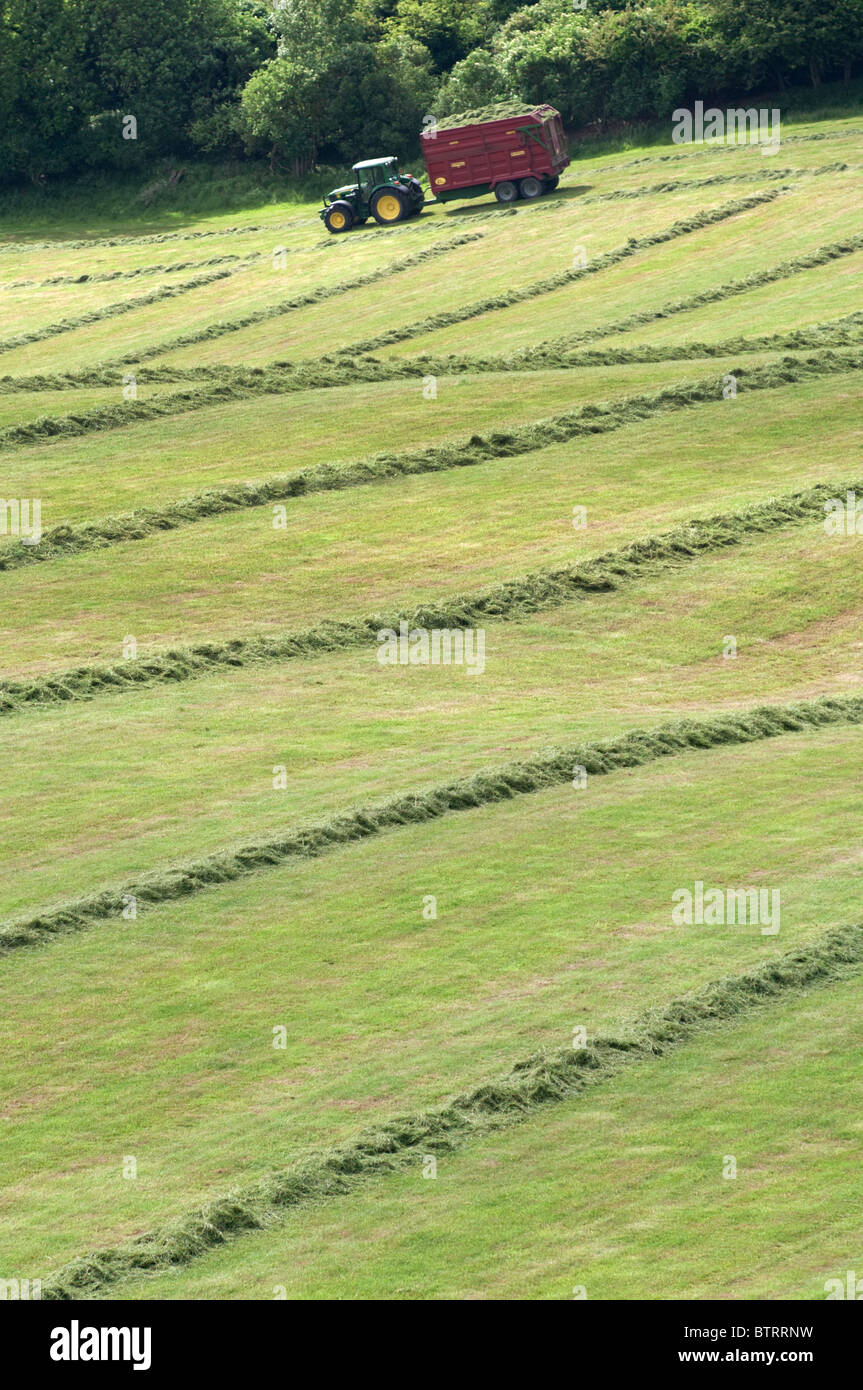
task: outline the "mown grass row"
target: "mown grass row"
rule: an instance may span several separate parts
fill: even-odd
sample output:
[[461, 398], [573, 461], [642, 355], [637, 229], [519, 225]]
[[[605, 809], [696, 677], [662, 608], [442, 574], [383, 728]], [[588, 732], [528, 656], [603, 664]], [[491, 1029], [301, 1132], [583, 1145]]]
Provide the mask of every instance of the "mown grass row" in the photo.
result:
[[[741, 150], [753, 150], [753, 144], [748, 141], [735, 141], [727, 143], [719, 142], [702, 143], [691, 152], [679, 152], [638, 156], [609, 166], [600, 172], [617, 173], [618, 170], [648, 164], [687, 161], [691, 162], [703, 155], [722, 155]], [[807, 143], [838, 139], [861, 138], [861, 130], [838, 130], [834, 132], [820, 132], [808, 134], [781, 136], [780, 147], [794, 143]], [[765, 147], [759, 143], [755, 147], [759, 152]], [[806, 170], [799, 172], [811, 172]]]
[[561, 345], [575, 345], [630, 331], [642, 326], [737, 296], [818, 268], [863, 250], [863, 234], [837, 242], [827, 244], [804, 256], [793, 258], [749, 275], [666, 303], [657, 308], [637, 311], [618, 320], [605, 323], [567, 336], [561, 340]]
[[480, 239], [485, 234], [480, 230], [453, 235], [424, 249], [357, 276], [329, 285], [325, 285], [279, 301], [230, 320], [221, 320], [166, 342], [161, 342], [136, 350], [135, 362], [143, 361], [164, 353], [214, 339], [287, 314], [294, 311], [378, 282], [444, 255], [459, 247]]
[[[139, 384], [165, 384], [221, 381], [250, 387], [254, 394], [264, 379], [272, 393], [324, 389], [360, 383], [374, 383], [425, 376], [430, 373], [441, 375], [621, 365], [732, 356], [745, 353], [851, 346], [857, 343], [863, 330], [863, 310], [798, 329], [752, 336], [741, 335], [715, 342], [640, 344], [632, 348], [573, 349], [568, 335], [504, 353], [435, 355], [424, 351], [415, 357], [380, 358], [370, 355], [350, 359], [329, 353], [314, 359], [276, 360], [264, 366], [215, 364], [142, 366], [135, 374]], [[67, 372], [0, 376], [0, 395], [77, 390], [90, 387], [120, 387], [124, 374], [118, 366], [95, 366]], [[30, 442], [45, 435], [40, 422], [28, 422], [27, 428], [40, 425], [38, 433], [8, 442]], [[90, 415], [79, 412], [74, 419], [84, 423]], [[47, 435], [65, 432], [48, 424]], [[40, 417], [61, 424], [66, 417]], [[4, 447], [4, 434], [0, 431], [0, 448]]]
[[212, 257], [202, 260], [151, 264], [129, 269], [68, 275], [60, 274], [42, 280], [22, 279], [4, 283], [0, 289], [43, 288], [58, 286], [103, 283], [136, 278], [157, 274], [169, 274], [194, 270], [201, 270], [209, 267], [246, 260], [254, 260], [258, 253], [245, 257], [233, 254]]
[[850, 171], [855, 167], [841, 161], [811, 168], [759, 168], [736, 174], [718, 174], [697, 179], [676, 179], [630, 189], [616, 189], [603, 194], [589, 195], [578, 199], [578, 204], [637, 199], [672, 192], [692, 190], [720, 185], [759, 182], [781, 182], [806, 176], [818, 176]]
[[[642, 393], [614, 401], [589, 404], [571, 412], [503, 430], [391, 454], [382, 453], [341, 465], [320, 464], [294, 472], [275, 475], [255, 483], [236, 483], [210, 489], [159, 507], [145, 507], [90, 522], [59, 525], [46, 530], [37, 546], [16, 539], [0, 547], [0, 573], [137, 540], [189, 525], [213, 516], [288, 500], [318, 492], [335, 491], [386, 481], [394, 477], [440, 472], [534, 452], [550, 445], [592, 435], [605, 434], [659, 415], [718, 401], [722, 396], [724, 375], [672, 386], [654, 394]], [[152, 400], [106, 406], [85, 416], [12, 427], [0, 435], [0, 448], [10, 438], [19, 445], [44, 435], [87, 434], [93, 427], [113, 428], [136, 421], [153, 419], [255, 394], [268, 394], [286, 387], [265, 372], [242, 384], [233, 381], [219, 382], [205, 391], [187, 391]], [[737, 393], [777, 389], [804, 380], [859, 370], [863, 365], [863, 347], [842, 351], [825, 350], [806, 358], [787, 356], [778, 363], [752, 368], [736, 367], [734, 373]], [[0, 713], [4, 712], [4, 686], [0, 683]]]
[[687, 218], [677, 220], [668, 227], [640, 238], [631, 237], [622, 245], [598, 256], [583, 266], [574, 266], [553, 275], [453, 309], [441, 312], [346, 346], [338, 351], [343, 355], [371, 352], [385, 346], [475, 318], [496, 310], [506, 308], [566, 287], [584, 278], [598, 273], [650, 248], [691, 234], [773, 201], [781, 195], [779, 190], [769, 190], [726, 203], [715, 209], [703, 211]]
[[[673, 224], [667, 229], [639, 239], [631, 238], [622, 246], [600, 256], [585, 267], [576, 267], [494, 298], [480, 301], [393, 332], [397, 334], [396, 339], [384, 334], [381, 342], [377, 339], [347, 348], [343, 352], [370, 351], [383, 343], [417, 335], [433, 327], [440, 327], [474, 317], [501, 307], [550, 292], [619, 262], [651, 246], [675, 239], [738, 214], [780, 196], [777, 190], [744, 198]], [[135, 362], [142, 362], [163, 354], [237, 331], [331, 296], [359, 288], [398, 270], [405, 269], [483, 235], [480, 231], [472, 233], [458, 233], [424, 251], [355, 279], [282, 302], [237, 319], [225, 320], [174, 339], [151, 344], [135, 351]], [[502, 214], [514, 209], [500, 209]]]
[[398, 375], [425, 375], [430, 372], [445, 375], [473, 372], [543, 370], [694, 360], [699, 358], [732, 357], [739, 354], [856, 346], [863, 332], [863, 310], [799, 329], [751, 336], [741, 335], [714, 342], [691, 341], [683, 343], [639, 344], [631, 348], [622, 347], [581, 349], [572, 347], [569, 336], [547, 340], [531, 347], [516, 349], [504, 354], [472, 355], [420, 353], [414, 358], [379, 359], [375, 358], [357, 358], [358, 368], [371, 361], [396, 370]]
[[20, 253], [38, 250], [58, 251], [150, 245], [174, 241], [190, 241], [208, 238], [285, 230], [300, 225], [308, 225], [310, 218], [304, 215], [281, 222], [239, 225], [204, 229], [195, 231], [168, 231], [160, 233], [123, 235], [123, 236], [66, 240], [61, 239], [25, 242], [0, 242], [0, 252]]
[[[665, 303], [657, 308], [639, 311], [620, 319], [597, 325], [557, 340], [561, 346], [579, 344], [620, 333], [727, 299], [800, 274], [863, 250], [863, 235], [824, 245], [808, 254], [781, 262], [774, 266]], [[369, 353], [394, 343], [422, 335], [475, 315], [453, 310], [449, 315], [439, 314], [400, 328], [395, 328], [373, 338], [355, 342], [337, 350], [340, 355], [353, 355]], [[476, 311], [484, 313], [494, 309], [506, 307], [528, 296], [514, 290], [509, 297], [499, 297], [500, 302], [485, 301], [487, 307]], [[604, 256], [586, 267], [604, 268]]]
[[248, 263], [245, 259], [237, 265], [194, 277], [179, 284], [162, 286], [144, 295], [118, 301], [76, 316], [56, 321], [0, 341], [0, 354], [71, 331], [89, 326], [183, 294], [237, 274]]
[[350, 1192], [369, 1179], [418, 1165], [426, 1154], [448, 1154], [474, 1140], [523, 1121], [614, 1077], [626, 1066], [663, 1057], [702, 1032], [729, 1023], [771, 1003], [856, 974], [863, 959], [863, 926], [856, 924], [830, 929], [810, 944], [773, 957], [751, 970], [722, 978], [646, 1012], [614, 1032], [602, 1032], [582, 1046], [539, 1050], [517, 1062], [507, 1073], [452, 1097], [446, 1104], [422, 1112], [397, 1116], [357, 1135], [354, 1140], [274, 1171], [243, 1188], [236, 1188], [182, 1217], [123, 1243], [77, 1258], [44, 1282], [42, 1296], [55, 1301], [91, 1296], [122, 1280], [188, 1264], [197, 1257], [243, 1233], [270, 1227], [290, 1210]]
[[207, 888], [236, 881], [295, 860], [317, 858], [335, 849], [404, 826], [429, 822], [451, 813], [480, 808], [570, 782], [577, 767], [592, 778], [680, 753], [756, 741], [829, 726], [863, 724], [863, 696], [845, 696], [768, 706], [708, 718], [665, 724], [651, 730], [635, 730], [612, 739], [581, 743], [552, 751], [533, 760], [510, 763], [426, 790], [396, 796], [376, 805], [367, 806], [182, 863], [167, 866], [116, 888], [65, 903], [36, 915], [0, 924], [0, 955], [86, 929], [106, 920], [119, 919], [133, 899], [138, 913], [149, 906], [190, 896]]

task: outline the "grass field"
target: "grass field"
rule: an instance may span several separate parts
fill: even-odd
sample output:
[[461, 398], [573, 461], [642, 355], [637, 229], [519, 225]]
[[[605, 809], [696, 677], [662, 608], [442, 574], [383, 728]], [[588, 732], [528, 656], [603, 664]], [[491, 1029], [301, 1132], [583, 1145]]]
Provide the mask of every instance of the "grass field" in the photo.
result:
[[[165, 220], [82, 211], [0, 238], [0, 592], [0, 973], [0, 1278], [44, 1279], [46, 1295], [143, 1299], [570, 1299], [578, 1286], [592, 1299], [811, 1299], [863, 1258], [859, 1212], [861, 927], [860, 766], [863, 749], [862, 535], [825, 526], [825, 500], [863, 494], [863, 232], [859, 217], [863, 116], [801, 123], [772, 159], [755, 147], [649, 147], [575, 158], [554, 195], [504, 210], [490, 200], [433, 206], [407, 225], [329, 238], [310, 204], [284, 202]], [[482, 664], [382, 664], [379, 631], [482, 628]], [[674, 915], [675, 896], [697, 884], [780, 895], [782, 922], [686, 923]], [[35, 545], [11, 524], [25, 498], [42, 509]]]

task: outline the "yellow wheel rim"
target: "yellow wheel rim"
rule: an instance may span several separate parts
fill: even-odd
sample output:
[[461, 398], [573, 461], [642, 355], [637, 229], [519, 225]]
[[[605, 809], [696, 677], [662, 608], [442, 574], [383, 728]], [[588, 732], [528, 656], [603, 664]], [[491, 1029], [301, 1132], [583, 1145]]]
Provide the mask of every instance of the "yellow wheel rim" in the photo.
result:
[[331, 214], [329, 220], [330, 226], [340, 230], [345, 227], [346, 221], [345, 214], [340, 211], [336, 211]]
[[394, 221], [398, 219], [401, 213], [401, 204], [399, 199], [394, 195], [390, 195], [384, 194], [378, 200], [376, 206], [377, 211], [380, 217], [387, 221]]

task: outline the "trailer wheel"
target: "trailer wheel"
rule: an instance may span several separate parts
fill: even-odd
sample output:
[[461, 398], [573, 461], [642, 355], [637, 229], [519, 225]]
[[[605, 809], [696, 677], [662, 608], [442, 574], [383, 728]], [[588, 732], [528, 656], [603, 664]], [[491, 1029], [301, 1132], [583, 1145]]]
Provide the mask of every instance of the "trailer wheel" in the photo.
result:
[[546, 177], [545, 190], [547, 192], [552, 192], [558, 187], [559, 181], [559, 176], [557, 175]]
[[509, 203], [516, 200], [519, 195], [518, 189], [515, 183], [510, 181], [505, 181], [496, 185], [494, 192], [496, 199], [501, 203]]
[[406, 195], [399, 189], [394, 186], [377, 193], [371, 205], [371, 212], [377, 222], [382, 225], [389, 225], [404, 219], [408, 214], [408, 200]]
[[355, 219], [352, 206], [346, 201], [338, 201], [328, 207], [324, 219], [325, 226], [329, 232], [336, 234], [349, 230], [353, 224]]
[[521, 197], [527, 199], [533, 199], [538, 197], [544, 192], [544, 186], [542, 181], [538, 178], [534, 176], [528, 176], [520, 181], [519, 190]]

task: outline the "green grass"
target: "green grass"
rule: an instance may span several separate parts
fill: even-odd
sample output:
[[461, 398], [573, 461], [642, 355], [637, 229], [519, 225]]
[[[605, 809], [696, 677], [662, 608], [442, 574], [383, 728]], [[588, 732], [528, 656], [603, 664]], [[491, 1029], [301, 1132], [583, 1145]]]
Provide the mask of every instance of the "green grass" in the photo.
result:
[[[289, 503], [287, 529], [274, 529], [272, 508], [257, 508], [200, 522], [193, 528], [51, 563], [48, 584], [38, 564], [2, 577], [6, 594], [29, 615], [24, 631], [9, 608], [0, 625], [0, 660], [10, 674], [35, 674], [100, 660], [118, 661], [126, 634], [136, 635], [140, 653], [181, 642], [301, 630], [323, 620], [395, 611], [435, 596], [456, 595], [546, 566], [589, 557], [696, 516], [729, 510], [836, 474], [836, 456], [822, 448], [829, 420], [835, 443], [848, 458], [860, 436], [859, 384], [845, 374], [686, 410], [687, 430], [674, 415], [600, 438], [550, 446], [528, 455], [344, 492], [313, 494]], [[160, 436], [167, 450], [175, 452], [180, 429], [200, 429], [200, 417], [191, 416]], [[225, 406], [210, 420], [213, 447], [237, 407]], [[665, 369], [657, 365], [620, 369], [620, 377], [655, 378]], [[120, 433], [103, 436], [117, 463], [125, 457]], [[433, 418], [438, 402], [421, 402], [415, 385], [401, 388]], [[573, 530], [573, 506], [588, 507], [588, 527]], [[66, 465], [76, 445], [48, 445]], [[35, 495], [26, 474], [18, 473], [18, 496]], [[250, 429], [263, 414], [259, 401], [247, 406]], [[540, 391], [543, 381], [531, 373], [526, 389]], [[530, 479], [531, 506], [523, 505], [524, 479]], [[47, 493], [42, 524], [54, 522]], [[478, 391], [489, 402], [487, 378], [479, 378]], [[561, 388], [571, 392], [570, 378], [562, 373]], [[755, 473], [748, 450], [759, 455]], [[712, 375], [723, 363], [710, 361]]]
[[[686, 568], [644, 577], [617, 592], [498, 627], [487, 634], [487, 667], [482, 679], [467, 679], [460, 668], [405, 668], [392, 680], [367, 651], [324, 654], [312, 661], [242, 669], [201, 678], [192, 686], [150, 687], [72, 707], [20, 713], [0, 733], [17, 750], [5, 773], [10, 807], [0, 826], [0, 917], [120, 881], [180, 855], [198, 855], [305, 818], [327, 815], [376, 795], [389, 795], [474, 772], [494, 762], [534, 756], [544, 746], [609, 736], [684, 714], [859, 691], [859, 674], [848, 659], [858, 648], [861, 613], [858, 549], [853, 539], [828, 542], [817, 524], [751, 540]], [[285, 766], [289, 789], [273, 792], [272, 768]], [[738, 643], [736, 659], [722, 657], [724, 638], [731, 633]]]
[[[404, 227], [328, 238], [316, 215], [317, 192], [229, 169], [211, 183], [195, 168], [172, 202], [141, 203], [135, 181], [2, 197], [3, 342], [36, 335], [0, 354], [0, 497], [39, 497], [53, 546], [44, 562], [0, 570], [0, 759], [0, 924], [25, 920], [44, 938], [76, 901], [106, 895], [79, 929], [3, 955], [0, 1024], [0, 1275], [43, 1278], [77, 1257], [152, 1233], [162, 1254], [186, 1240], [183, 1269], [107, 1288], [130, 1297], [289, 1297], [566, 1298], [582, 1283], [591, 1298], [811, 1298], [856, 1261], [861, 1233], [854, 1205], [857, 980], [834, 981], [707, 1030], [515, 1125], [439, 1155], [438, 1180], [424, 1183], [413, 1165], [304, 1206], [275, 1225], [204, 1254], [196, 1208], [234, 1190], [238, 1201], [208, 1209], [227, 1231], [244, 1224], [244, 1194], [279, 1190], [279, 1173], [395, 1117], [419, 1115], [494, 1081], [540, 1049], [567, 1050], [575, 1023], [614, 1032], [691, 992], [860, 921], [859, 727], [835, 725], [710, 747], [723, 720], [762, 705], [860, 695], [860, 537], [827, 538], [813, 503], [807, 521], [772, 507], [769, 531], [703, 525], [675, 550], [630, 544], [825, 482], [840, 490], [860, 476], [860, 250], [853, 250], [863, 117], [802, 111], [772, 160], [755, 148], [675, 147], [619, 136], [584, 148], [553, 197], [509, 211], [489, 200], [435, 207]], [[446, 812], [418, 823], [432, 789], [472, 778], [499, 794], [490, 770], [581, 745], [691, 719], [700, 748], [545, 789], [457, 809], [474, 791], [450, 792]], [[485, 625], [486, 673], [443, 667], [382, 668], [356, 628], [333, 628], [322, 652], [319, 625], [418, 609]], [[674, 926], [671, 894], [696, 881], [781, 889], [782, 933]], [[307, 827], [415, 794], [413, 823], [349, 822], [369, 835], [315, 856], [286, 858], [288, 845], [324, 846]], [[176, 646], [148, 683], [110, 691], [92, 668], [118, 662], [127, 635], [137, 637], [140, 661]], [[123, 920], [115, 894], [147, 877], [178, 893]], [[171, 867], [210, 856], [249, 872], [205, 889]], [[139, 402], [168, 410], [137, 421], [123, 414], [122, 372], [138, 368]], [[58, 540], [90, 527], [99, 547], [61, 555]], [[121, 516], [139, 508], [153, 525], [132, 541]], [[200, 495], [220, 487], [231, 510], [209, 515]], [[310, 629], [318, 635], [302, 652], [275, 639]], [[190, 643], [208, 648], [191, 680], [183, 652]], [[603, 555], [571, 582], [544, 576]], [[720, 1179], [723, 1154], [738, 1156], [737, 1182]], [[814, 267], [807, 258], [840, 241], [844, 252]], [[285, 496], [286, 529], [273, 529], [272, 501]], [[233, 273], [194, 289], [182, 284], [224, 267]], [[728, 372], [741, 383], [736, 400], [720, 395]], [[266, 483], [257, 506], [235, 488]], [[268, 865], [244, 846], [276, 845]], [[589, 271], [569, 275], [581, 244]], [[29, 690], [55, 703], [15, 705]]]
[[[320, 860], [284, 868], [73, 937], [5, 962], [3, 1095], [15, 1120], [2, 1164], [2, 1264], [8, 1268], [42, 1267], [185, 1210], [208, 1193], [252, 1177], [313, 1147], [341, 1141], [377, 1117], [426, 1107], [501, 1070], [538, 1045], [565, 1045], [575, 1020], [594, 1030], [776, 952], [776, 941], [752, 929], [673, 928], [671, 893], [701, 876], [708, 883], [780, 886], [783, 950], [810, 939], [823, 926], [850, 920], [859, 895], [858, 800], [846, 767], [860, 756], [859, 729], [790, 736], [765, 744], [695, 753], [591, 782], [588, 791], [552, 790], [345, 848]], [[47, 1009], [62, 1021], [72, 1049], [41, 1047]], [[136, 1154], [147, 1181], [123, 1181], [122, 1155]], [[437, 894], [437, 922], [424, 922], [420, 910], [426, 893]], [[272, 1028], [288, 1027], [287, 1051], [272, 1049]]]
[[[364, 382], [332, 389], [225, 401], [166, 421], [140, 423], [86, 438], [49, 441], [18, 450], [4, 461], [4, 470], [17, 496], [43, 495], [45, 525], [73, 523], [96, 520], [107, 514], [200, 491], [209, 486], [262, 478], [324, 463], [339, 464], [385, 452], [404, 453], [421, 443], [459, 438], [560, 413], [597, 398], [600, 390], [607, 398], [661, 389], [685, 378], [696, 379], [720, 373], [724, 362], [709, 360], [694, 364], [648, 364], [536, 374], [527, 372], [490, 381], [485, 374], [438, 378], [436, 399], [425, 398], [423, 378], [373, 384]], [[75, 412], [63, 393], [50, 401], [52, 415]], [[18, 412], [18, 420], [36, 414], [35, 404]], [[230, 430], [231, 450], [220, 445]], [[169, 392], [190, 389], [185, 385], [164, 387]], [[121, 388], [119, 380], [112, 401], [118, 403]], [[136, 458], [136, 468], [128, 469], [129, 456]], [[0, 397], [2, 405], [17, 397]], [[511, 380], [516, 389], [504, 392]]]
[[[858, 1267], [863, 1231], [858, 1196], [859, 1115], [856, 1078], [849, 1070], [863, 988], [859, 977], [768, 1006], [770, 1010], [721, 1026], [680, 1049], [454, 1155], [438, 1155], [436, 1180], [423, 1180], [419, 1156], [406, 1173], [373, 1178], [364, 1189], [288, 1214], [272, 1228], [205, 1254], [191, 1266], [119, 1283], [101, 1296], [122, 1299], [570, 1300], [579, 1288], [588, 1300], [817, 1300], [825, 1298], [825, 1282]], [[736, 1178], [723, 1177], [727, 1155], [737, 1160]]]
[[[758, 191], [740, 185], [668, 194], [627, 217], [616, 203], [592, 203], [574, 217], [573, 200], [561, 199], [527, 209], [495, 211], [478, 204], [474, 216], [449, 220], [451, 231], [482, 230], [491, 241], [485, 251], [477, 244], [458, 257], [458, 274], [442, 275], [431, 266], [412, 271], [399, 284], [398, 299], [376, 293], [374, 288], [358, 291], [352, 302], [352, 314], [335, 320], [318, 306], [297, 314], [284, 329], [246, 330], [234, 335], [232, 343], [217, 339], [196, 349], [171, 350], [168, 342], [159, 360], [175, 364], [197, 360], [263, 362], [287, 355], [302, 357], [319, 353], [323, 342], [327, 351], [341, 350], [394, 329], [415, 330], [428, 316], [461, 309], [512, 289], [514, 261], [526, 269], [519, 283], [527, 289], [573, 268], [576, 246], [585, 245], [589, 259], [624, 248], [630, 237], [640, 240], [662, 234], [676, 223], [703, 212], [713, 213]], [[552, 325], [571, 321], [573, 310], [595, 281], [589, 274], [568, 286], [528, 298], [520, 313], [534, 323], [538, 317]], [[468, 328], [459, 327], [437, 335], [420, 334], [409, 339], [424, 351], [430, 341], [448, 343], [454, 333], [457, 343], [486, 346], [491, 332], [497, 345], [511, 346], [506, 329], [499, 331], [498, 314], [483, 314]], [[635, 277], [654, 248], [632, 250], [624, 263]], [[441, 227], [448, 215], [435, 212], [429, 219]], [[685, 244], [695, 233], [683, 234], [679, 238]], [[738, 212], [738, 220], [752, 215]]]

